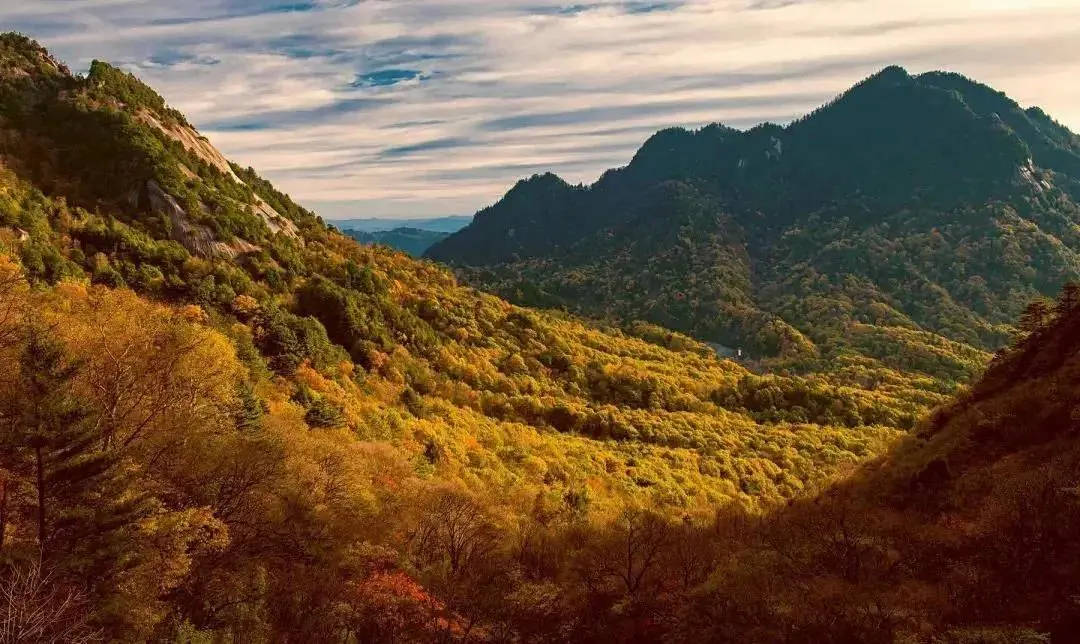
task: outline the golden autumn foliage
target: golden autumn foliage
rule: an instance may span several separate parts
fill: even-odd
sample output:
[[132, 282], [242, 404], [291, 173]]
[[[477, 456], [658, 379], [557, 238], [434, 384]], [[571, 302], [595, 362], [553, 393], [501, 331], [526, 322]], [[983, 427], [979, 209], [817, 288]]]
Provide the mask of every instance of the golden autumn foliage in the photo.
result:
[[[102, 633], [121, 640], [228, 636], [252, 640], [351, 641], [658, 640], [711, 637], [773, 642], [781, 631], [800, 641], [830, 632], [861, 639], [968, 627], [949, 616], [941, 584], [901, 562], [922, 552], [949, 552], [959, 573], [967, 563], [954, 540], [1017, 530], [1027, 468], [1005, 468], [995, 496], [1009, 502], [971, 515], [941, 513], [938, 526], [883, 502], [881, 477], [862, 475], [815, 501], [802, 501], [762, 519], [759, 510], [819, 488], [830, 469], [837, 477], [884, 449], [895, 433], [883, 433], [861, 454], [846, 457], [860, 433], [849, 427], [831, 444], [822, 428], [756, 422], [697, 395], [706, 379], [736, 387], [749, 376], [689, 344], [683, 353], [569, 320], [502, 307], [501, 314], [524, 316], [492, 345], [462, 349], [445, 342], [432, 363], [399, 346], [375, 371], [360, 370], [347, 360], [317, 369], [305, 360], [288, 375], [276, 373], [250, 348], [254, 333], [241, 321], [149, 301], [128, 290], [68, 281], [49, 288], [30, 288], [16, 263], [1, 255], [3, 271], [0, 417], [10, 429], [3, 452], [2, 547], [16, 572], [43, 566], [56, 590], [80, 598], [73, 618], [85, 636]], [[54, 454], [65, 459], [77, 444], [84, 463], [105, 462], [93, 480], [114, 496], [49, 494], [43, 559], [39, 563], [36, 485], [19, 421], [32, 394], [26, 375], [28, 350], [51, 345], [61, 368], [48, 397], [78, 411], [79, 439]], [[528, 407], [495, 413], [484, 408], [484, 394], [531, 391], [567, 409], [596, 410], [635, 429], [684, 421], [688, 432], [709, 426], [721, 442], [692, 449], [644, 440], [598, 440], [532, 420]], [[950, 428], [922, 447], [918, 437], [885, 462], [904, 494], [931, 493], [965, 466], [949, 455], [964, 430]], [[531, 367], [503, 369], [500, 340], [523, 334], [545, 348], [557, 331], [572, 369], [577, 351], [586, 354], [582, 381], [566, 380]], [[946, 410], [934, 426], [1009, 415], [1013, 400], [1037, 399], [1037, 380], [1030, 393], [1002, 399], [1001, 412], [979, 412], [988, 402]], [[989, 388], [1052, 336], [1041, 327], [988, 375]], [[866, 621], [867, 601], [920, 616]], [[318, 400], [337, 412], [335, 423], [313, 422]], [[476, 370], [477, 376], [438, 381], [439, 369]], [[791, 384], [778, 378], [773, 407], [785, 405]], [[1068, 486], [1064, 460], [1052, 476]], [[781, 608], [795, 601], [807, 604], [795, 612]], [[401, 392], [423, 388], [411, 401]], [[79, 535], [79, 547], [61, 546]], [[1034, 414], [1028, 422], [1053, 423]]]
[[[400, 345], [371, 371], [359, 370], [347, 359], [315, 368], [307, 358], [287, 374], [275, 373], [253, 348], [266, 305], [249, 312], [250, 325], [188, 305], [174, 307], [149, 301], [128, 290], [64, 280], [53, 287], [30, 288], [18, 265], [5, 257], [4, 322], [3, 418], [13, 430], [5, 458], [4, 547], [16, 561], [33, 562], [43, 533], [46, 566], [88, 599], [88, 623], [122, 639], [138, 640], [193, 628], [270, 638], [288, 629], [309, 641], [383, 624], [423, 640], [434, 635], [484, 639], [493, 636], [488, 578], [506, 582], [504, 559], [515, 542], [529, 549], [538, 514], [553, 533], [618, 517], [627, 501], [698, 514], [717, 503], [755, 507], [764, 500], [786, 498], [835, 469], [883, 449], [896, 433], [884, 427], [844, 428], [838, 441], [809, 426], [760, 423], [713, 401], [717, 385], [735, 387], [749, 376], [689, 342], [681, 354], [624, 334], [597, 330], [572, 320], [532, 314], [473, 293], [475, 324], [489, 329], [482, 344], [446, 341], [429, 359]], [[49, 396], [78, 411], [79, 437], [54, 455], [66, 458], [77, 443], [79, 460], [102, 463], [88, 483], [107, 480], [116, 497], [50, 495], [47, 505], [36, 501], [31, 442], [20, 444], [26, 358], [41, 345], [55, 381]], [[107, 536], [79, 537], [86, 552], [73, 560], [49, 550], [60, 545], [66, 513], [87, 513], [88, 525], [109, 521]], [[585, 437], [585, 426], [554, 429], [551, 423], [574, 422], [575, 414], [642, 435], [603, 440]], [[339, 598], [356, 586], [388, 595], [343, 607]], [[538, 362], [551, 345], [560, 347], [559, 372]], [[521, 578], [517, 597], [552, 589]], [[684, 427], [680, 441], [646, 432]], [[99, 581], [87, 586], [79, 578], [89, 570], [99, 571]], [[463, 302], [443, 296], [439, 306], [452, 310]], [[777, 380], [778, 405], [791, 383]], [[691, 447], [700, 431], [713, 438]], [[518, 355], [516, 366], [506, 368], [507, 355]]]

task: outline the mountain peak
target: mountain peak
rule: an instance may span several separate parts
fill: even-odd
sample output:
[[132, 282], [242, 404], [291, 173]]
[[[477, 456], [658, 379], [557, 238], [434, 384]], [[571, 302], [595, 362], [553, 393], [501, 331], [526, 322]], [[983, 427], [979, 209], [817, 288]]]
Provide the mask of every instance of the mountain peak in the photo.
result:
[[908, 82], [912, 80], [911, 76], [904, 67], [897, 65], [889, 65], [867, 78], [865, 83], [901, 83]]
[[204, 258], [214, 255], [230, 257], [255, 253], [267, 247], [278, 233], [299, 242], [298, 225], [313, 223], [314, 216], [293, 204], [250, 171], [230, 167], [228, 161], [155, 91], [131, 74], [105, 62], [94, 60], [85, 76], [75, 76], [35, 41], [17, 34], [0, 34], [0, 112], [9, 135], [0, 148], [6, 167], [22, 179], [45, 188], [74, 207], [125, 214], [127, 224], [141, 225], [143, 219], [162, 222], [169, 235], [189, 252]]
[[540, 188], [569, 188], [570, 184], [554, 173], [549, 171], [547, 172], [534, 174], [529, 177], [520, 180], [512, 187], [510, 192], [517, 190], [534, 190]]
[[66, 66], [51, 55], [47, 49], [34, 40], [24, 35], [13, 32], [0, 33], [0, 77], [69, 76], [70, 72]]

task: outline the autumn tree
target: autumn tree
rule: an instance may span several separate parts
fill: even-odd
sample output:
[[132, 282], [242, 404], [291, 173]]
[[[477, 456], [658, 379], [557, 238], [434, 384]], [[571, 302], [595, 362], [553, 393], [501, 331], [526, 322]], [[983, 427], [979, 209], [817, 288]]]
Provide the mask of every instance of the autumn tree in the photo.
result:
[[38, 558], [24, 564], [11, 565], [0, 580], [0, 644], [20, 644], [26, 642], [36, 642], [44, 644], [86, 644], [103, 641], [103, 633], [90, 624], [90, 608], [87, 595], [78, 588], [60, 581], [54, 570], [46, 568]]
[[495, 567], [501, 534], [479, 500], [467, 493], [450, 488], [437, 489], [424, 504], [410, 537], [414, 559], [422, 571], [422, 578], [452, 612], [446, 614], [447, 624], [454, 623], [467, 632], [486, 614], [493, 610], [494, 590], [501, 576]]
[[94, 579], [97, 584], [108, 586], [122, 566], [116, 554], [130, 548], [131, 528], [149, 513], [145, 494], [135, 491], [131, 477], [115, 454], [104, 450], [93, 421], [92, 408], [74, 392], [73, 381], [83, 365], [69, 359], [60, 345], [41, 330], [33, 329], [23, 351], [20, 367], [20, 386], [16, 400], [15, 439], [30, 462], [36, 501], [35, 509], [38, 547], [48, 561], [64, 556], [66, 573]]
[[1070, 281], [1063, 286], [1056, 303], [1055, 310], [1058, 317], [1062, 317], [1072, 312], [1078, 307], [1080, 307], [1080, 283]]
[[619, 514], [618, 518], [607, 527], [590, 547], [581, 571], [586, 583], [598, 589], [607, 588], [633, 600], [643, 600], [648, 590], [657, 588], [660, 578], [664, 555], [672, 540], [673, 530], [668, 520], [652, 510], [635, 507], [628, 507]]

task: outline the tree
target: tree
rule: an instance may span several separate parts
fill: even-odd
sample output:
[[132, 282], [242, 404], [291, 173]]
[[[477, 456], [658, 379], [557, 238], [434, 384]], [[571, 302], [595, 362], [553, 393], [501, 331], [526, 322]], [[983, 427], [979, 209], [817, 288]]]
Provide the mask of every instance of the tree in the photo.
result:
[[305, 415], [305, 421], [313, 427], [328, 428], [338, 427], [343, 423], [344, 417], [340, 409], [325, 398], [320, 397], [313, 400]]
[[398, 570], [376, 570], [358, 579], [350, 580], [346, 585], [335, 612], [340, 629], [361, 644], [388, 644], [402, 642], [428, 642], [436, 640], [440, 632], [460, 630], [458, 626], [440, 615], [445, 612], [445, 606], [426, 592], [419, 584]]
[[35, 508], [38, 544], [45, 557], [54, 549], [68, 556], [79, 553], [84, 571], [104, 572], [101, 567], [111, 568], [112, 547], [110, 540], [121, 537], [127, 527], [146, 514], [145, 498], [131, 489], [131, 482], [115, 453], [105, 450], [93, 419], [93, 409], [74, 391], [74, 380], [83, 365], [68, 358], [63, 347], [39, 329], [32, 329], [20, 360], [20, 379], [16, 402], [18, 406], [15, 440], [31, 455], [36, 502]]
[[413, 536], [416, 552], [422, 561], [429, 563], [443, 561], [448, 565], [451, 576], [463, 575], [486, 562], [493, 554], [497, 541], [497, 532], [478, 501], [467, 494], [452, 490], [444, 490], [437, 493], [423, 513]]
[[1039, 298], [1029, 303], [1021, 317], [1018, 326], [1021, 331], [1026, 334], [1036, 333], [1047, 325], [1052, 318], [1052, 308], [1045, 299]]
[[79, 370], [79, 365], [66, 359], [62, 348], [37, 329], [31, 329], [29, 338], [21, 355], [18, 393], [13, 402], [17, 405], [13, 440], [18, 449], [30, 452], [36, 496], [36, 519], [38, 544], [44, 555], [48, 550], [51, 524], [59, 517], [50, 517], [51, 502], [71, 501], [70, 493], [106, 472], [112, 463], [104, 453], [95, 449], [96, 437], [91, 433], [87, 422], [90, 412], [87, 406], [72, 393], [72, 381]]
[[78, 378], [78, 391], [97, 411], [94, 420], [106, 450], [121, 452], [134, 458], [137, 453], [165, 449], [165, 444], [177, 439], [175, 427], [207, 428], [232, 426], [227, 401], [234, 400], [239, 372], [230, 343], [187, 315], [184, 310], [175, 312], [137, 297], [133, 292], [94, 288], [68, 287], [52, 309], [67, 310], [63, 313], [50, 311], [48, 319], [56, 335], [85, 365]]
[[22, 316], [25, 303], [24, 295], [26, 290], [26, 281], [20, 268], [7, 255], [0, 255], [0, 348], [9, 346], [17, 341], [20, 326], [18, 323]]
[[0, 644], [12, 644], [28, 642], [55, 644], [84, 644], [102, 640], [101, 633], [89, 625], [89, 613], [86, 596], [79, 589], [61, 584], [52, 570], [46, 570], [38, 559], [26, 565], [10, 567], [0, 582]]
[[4, 415], [10, 420], [4, 443], [4, 458], [19, 487], [34, 491], [24, 500], [35, 538], [32, 549], [55, 571], [60, 580], [86, 580], [86, 591], [99, 610], [97, 618], [127, 620], [119, 603], [106, 609], [107, 602], [131, 591], [124, 588], [123, 574], [144, 563], [147, 550], [140, 547], [140, 534], [152, 509], [145, 489], [135, 481], [135, 468], [116, 451], [106, 449], [95, 419], [95, 408], [79, 395], [76, 382], [86, 363], [71, 358], [66, 349], [46, 330], [31, 325], [19, 358], [15, 385], [4, 402]]
[[451, 489], [439, 489], [426, 504], [411, 537], [415, 562], [422, 571], [421, 582], [444, 602], [448, 610], [444, 614], [442, 639], [447, 640], [457, 637], [454, 632], [461, 629], [463, 638], [485, 616], [499, 610], [501, 572], [496, 566], [498, 545], [502, 535], [488, 516], [483, 505], [470, 494]]
[[672, 576], [676, 577], [683, 591], [688, 592], [707, 578], [714, 568], [718, 557], [717, 548], [717, 538], [689, 517], [685, 517], [682, 522], [672, 528], [670, 546], [666, 551], [664, 566]]
[[673, 536], [672, 526], [665, 518], [650, 510], [628, 507], [622, 511], [618, 518], [597, 542], [588, 563], [587, 577], [599, 581], [614, 582], [619, 591], [630, 598], [637, 600], [645, 597], [645, 589], [656, 581], [655, 576], [663, 562], [663, 555], [670, 546]]
[[1067, 282], [1063, 287], [1056, 304], [1055, 310], [1058, 316], [1060, 317], [1068, 314], [1080, 306], [1080, 283], [1074, 282]]

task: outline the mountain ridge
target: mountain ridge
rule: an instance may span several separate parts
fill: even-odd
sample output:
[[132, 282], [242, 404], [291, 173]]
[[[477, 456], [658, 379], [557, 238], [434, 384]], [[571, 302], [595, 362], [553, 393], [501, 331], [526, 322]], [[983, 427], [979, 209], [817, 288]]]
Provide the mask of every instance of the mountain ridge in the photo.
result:
[[344, 231], [354, 230], [362, 232], [380, 232], [397, 228], [408, 227], [437, 232], [443, 232], [450, 233], [455, 232], [466, 225], [472, 220], [472, 216], [453, 215], [439, 217], [421, 218], [406, 217], [402, 218], [345, 218], [329, 220], [329, 222], [337, 228]]
[[[1052, 294], [1080, 274], [1076, 169], [1080, 156], [1077, 137], [1036, 108], [1024, 110], [1002, 93], [953, 73], [931, 72], [914, 76], [892, 66], [860, 82], [829, 103], [784, 127], [766, 123], [742, 132], [715, 124], [692, 132], [674, 127], [650, 136], [627, 166], [606, 172], [592, 186], [570, 186], [554, 175], [540, 175], [518, 182], [501, 201], [477, 213], [474, 223], [429, 249], [427, 257], [456, 265], [463, 279], [519, 302], [561, 307], [589, 315], [649, 320], [710, 341], [776, 357], [789, 366], [820, 364], [820, 357], [850, 353], [887, 361], [891, 353], [846, 341], [848, 326], [862, 324], [897, 351], [899, 329], [929, 333], [989, 352], [1008, 341], [1010, 324], [1029, 297]], [[674, 225], [684, 232], [661, 248], [656, 243]], [[968, 366], [944, 375], [964, 379], [979, 370]], [[837, 310], [836, 316], [806, 307], [814, 301]], [[714, 258], [706, 265], [694, 264], [694, 254], [705, 252]], [[685, 225], [687, 211], [700, 211], [697, 224]], [[956, 255], [962, 257], [959, 274], [949, 266]]]
[[[649, 325], [615, 329], [556, 314], [533, 312], [463, 286], [442, 269], [381, 247], [362, 247], [340, 234], [248, 168], [229, 163], [154, 92], [131, 75], [100, 61], [85, 78], [72, 76], [37, 43], [8, 34], [0, 38], [0, 238], [21, 279], [50, 296], [111, 300], [113, 291], [180, 308], [244, 357], [247, 374], [237, 385], [259, 418], [259, 389], [273, 411], [271, 422], [352, 432], [364, 444], [393, 439], [426, 477], [439, 470], [454, 481], [461, 474], [480, 489], [529, 479], [554, 495], [583, 493], [566, 487], [589, 486], [597, 504], [616, 503], [625, 493], [656, 498], [658, 504], [695, 504], [722, 497], [754, 505], [773, 495], [786, 497], [827, 471], [881, 450], [924, 410], [946, 398], [937, 385], [884, 370], [875, 390], [827, 379], [754, 374], [689, 338]], [[796, 450], [781, 460], [802, 473], [782, 475], [762, 449], [780, 440]], [[599, 454], [626, 449], [629, 470]], [[703, 462], [743, 452], [758, 464], [745, 468], [740, 454], [720, 465]], [[520, 441], [536, 441], [530, 447], [546, 457], [528, 458]], [[581, 466], [596, 474], [586, 482]]]
[[369, 232], [352, 229], [344, 230], [345, 234], [359, 242], [368, 244], [379, 243], [403, 251], [414, 257], [420, 257], [433, 244], [442, 239], [446, 238], [450, 233], [427, 230], [411, 227], [399, 227], [383, 231]]

